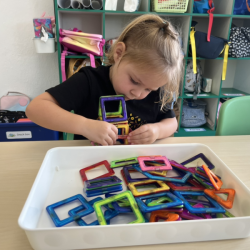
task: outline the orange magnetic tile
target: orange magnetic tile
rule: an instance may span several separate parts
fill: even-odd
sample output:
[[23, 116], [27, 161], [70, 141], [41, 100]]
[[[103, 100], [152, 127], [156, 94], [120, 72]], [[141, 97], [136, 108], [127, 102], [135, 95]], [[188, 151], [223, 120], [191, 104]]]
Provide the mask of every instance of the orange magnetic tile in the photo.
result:
[[[213, 190], [205, 189], [204, 191], [205, 193], [216, 201], [223, 206], [228, 209], [231, 209], [233, 206], [234, 199], [235, 195], [235, 190], [233, 189], [221, 189], [217, 191], [218, 190]], [[228, 196], [226, 201], [217, 195], [218, 194], [227, 194]]]
[[158, 211], [154, 211], [151, 213], [149, 222], [158, 222], [159, 219], [163, 219], [165, 222], [170, 221], [175, 221], [179, 219], [179, 215], [177, 214], [166, 211], [160, 210], [156, 210]]
[[223, 182], [210, 170], [207, 166], [203, 165], [202, 166], [212, 184], [217, 191], [220, 190], [220, 189], [223, 184]]

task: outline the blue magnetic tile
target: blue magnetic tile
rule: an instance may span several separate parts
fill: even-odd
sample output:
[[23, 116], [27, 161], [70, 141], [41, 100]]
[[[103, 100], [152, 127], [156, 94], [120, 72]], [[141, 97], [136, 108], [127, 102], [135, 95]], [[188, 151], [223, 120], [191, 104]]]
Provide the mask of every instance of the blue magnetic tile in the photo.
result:
[[[149, 173], [149, 172], [144, 171], [143, 172], [139, 166], [139, 164], [132, 164], [132, 166], [133, 168], [147, 177], [153, 180], [167, 181], [181, 183], [186, 183], [186, 182], [192, 175], [192, 173], [190, 172], [185, 172], [185, 175], [182, 175], [181, 178], [183, 179], [177, 179], [169, 177], [155, 176]], [[174, 168], [173, 165], [172, 167]], [[178, 170], [180, 171], [179, 168]]]
[[[80, 194], [73, 196], [64, 200], [58, 202], [48, 206], [46, 208], [47, 211], [54, 223], [56, 227], [60, 227], [72, 222], [76, 220], [93, 212], [94, 211], [93, 207], [86, 201], [86, 199]], [[78, 215], [71, 216], [63, 220], [60, 220], [55, 211], [53, 210], [59, 207], [69, 203], [76, 200], [77, 200], [81, 202], [85, 210], [77, 214]]]
[[91, 191], [93, 190], [89, 191], [87, 189], [86, 193], [86, 196], [89, 197], [91, 197], [101, 195], [112, 192], [116, 192], [121, 191], [123, 190], [122, 185], [118, 185], [118, 186], [107, 188], [102, 188], [101, 190], [95, 191]]
[[[135, 198], [137, 203], [140, 209], [143, 213], [146, 213], [162, 209], [169, 208], [181, 205], [183, 205], [183, 201], [169, 191], [167, 192], [163, 192], [155, 194], [136, 197]], [[166, 196], [172, 200], [172, 202], [164, 203], [159, 205], [153, 206], [147, 206], [147, 204], [142, 200], [145, 200], [159, 197], [163, 197]]]
[[[183, 201], [184, 205], [190, 213], [225, 213], [226, 210], [214, 200], [207, 195], [202, 191], [192, 192], [194, 191], [173, 191], [173, 193], [177, 196]], [[204, 196], [211, 204], [211, 205], [215, 207], [212, 207], [196, 208], [191, 206], [190, 204], [184, 196], [185, 195], [200, 196]]]
[[[99, 225], [99, 221], [97, 220], [93, 221], [93, 222], [88, 224], [81, 218], [82, 219], [77, 219], [76, 222], [79, 226], [90, 226]], [[78, 207], [73, 209], [68, 212], [68, 213], [70, 216], [74, 216], [78, 214], [80, 211], [85, 209], [84, 206], [80, 206]], [[104, 206], [107, 210], [104, 212], [109, 211], [111, 212], [105, 216], [105, 219], [108, 220], [113, 216], [113, 217], [117, 215], [118, 214], [110, 213], [114, 211], [115, 210], [110, 209], [107, 204], [106, 206]], [[96, 197], [98, 198], [93, 199], [87, 203], [93, 207], [94, 203], [103, 199], [100, 197]], [[94, 212], [95, 214], [95, 211]]]
[[[132, 208], [130, 206], [128, 207], [122, 207], [118, 205], [120, 204], [116, 201], [111, 203], [115, 210], [120, 213], [129, 213], [133, 212]], [[109, 194], [105, 194], [106, 199], [107, 198], [110, 197], [114, 195], [115, 195], [117, 194], [113, 194], [107, 193]]]

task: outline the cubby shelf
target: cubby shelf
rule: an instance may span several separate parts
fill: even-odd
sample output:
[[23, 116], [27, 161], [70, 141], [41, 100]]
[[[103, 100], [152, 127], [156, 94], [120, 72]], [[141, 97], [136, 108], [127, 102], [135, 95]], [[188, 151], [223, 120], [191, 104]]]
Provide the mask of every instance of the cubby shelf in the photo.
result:
[[181, 126], [177, 133], [174, 134], [175, 137], [179, 137], [196, 136], [214, 136], [215, 134], [215, 130], [210, 128], [206, 125], [204, 125], [197, 128], [182, 128]]
[[243, 95], [250, 95], [250, 93], [247, 93], [243, 91], [233, 88], [221, 88], [221, 92], [220, 97], [227, 98], [231, 97], [235, 97]]
[[[88, 56], [82, 55], [70, 55], [66, 56], [66, 58], [90, 58]], [[99, 57], [99, 59], [102, 57], [98, 56], [96, 56], [94, 57], [98, 59]]]
[[[217, 98], [220, 97], [211, 93], [202, 92], [196, 96], [198, 97], [196, 98]], [[193, 98], [193, 94], [185, 93], [184, 92], [183, 98], [191, 98], [191, 99]]]
[[[164, 18], [169, 20], [181, 30], [183, 45], [185, 70], [183, 82], [180, 87], [180, 94], [178, 100], [180, 115], [182, 111], [183, 100], [194, 97], [184, 92], [185, 74], [188, 60], [193, 59], [188, 55], [191, 23], [194, 20], [198, 22], [196, 29], [203, 32], [207, 32], [209, 19], [209, 14], [202, 14], [192, 13], [194, 0], [189, 0], [188, 8], [186, 13], [153, 12], [151, 9], [151, 0], [142, 0], [141, 5], [138, 11], [132, 13], [123, 11], [124, 0], [118, 0], [117, 11], [113, 11], [105, 10], [105, 6], [102, 10], [80, 9], [62, 9], [57, 6], [57, 1], [54, 0], [57, 40], [59, 40], [59, 29], [71, 29], [76, 27], [84, 32], [100, 34], [107, 40], [117, 37], [123, 29], [132, 19], [144, 14], [157, 14]], [[181, 128], [181, 115], [179, 120], [178, 130], [173, 136], [215, 136], [218, 105], [221, 98], [231, 98], [239, 96], [239, 94], [250, 95], [250, 76], [249, 63], [250, 57], [244, 58], [228, 58], [228, 63], [226, 80], [222, 81], [223, 55], [221, 55], [215, 59], [196, 58], [201, 61], [204, 77], [213, 79], [212, 89], [210, 93], [201, 92], [197, 98], [204, 100], [207, 104], [207, 111], [209, 115], [210, 125], [207, 124], [195, 129], [191, 127], [189, 132], [186, 128]], [[235, 0], [213, 0], [215, 5], [214, 20], [211, 35], [229, 39], [230, 33], [230, 28], [234, 25], [246, 27], [250, 27], [250, 15], [233, 15], [233, 11]], [[57, 44], [60, 82], [62, 82], [61, 75], [61, 47], [59, 43]], [[65, 59], [76, 58], [87, 58], [87, 56], [81, 55], [68, 55]], [[103, 7], [105, 4], [105, 0], [103, 0]]]

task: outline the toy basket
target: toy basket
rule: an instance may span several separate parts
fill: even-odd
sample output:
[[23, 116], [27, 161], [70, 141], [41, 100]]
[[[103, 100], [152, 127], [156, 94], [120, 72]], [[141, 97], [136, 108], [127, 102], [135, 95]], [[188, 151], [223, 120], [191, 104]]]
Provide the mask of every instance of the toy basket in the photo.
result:
[[152, 3], [152, 11], [159, 12], [168, 12], [179, 13], [183, 13], [187, 11], [188, 1], [190, 0], [153, 0]]

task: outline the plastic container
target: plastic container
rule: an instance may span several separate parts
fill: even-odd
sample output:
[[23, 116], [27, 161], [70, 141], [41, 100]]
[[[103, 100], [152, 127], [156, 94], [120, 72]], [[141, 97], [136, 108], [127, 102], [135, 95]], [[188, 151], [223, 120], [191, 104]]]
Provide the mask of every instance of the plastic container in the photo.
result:
[[0, 124], [0, 140], [1, 142], [12, 141], [40, 141], [55, 140], [59, 140], [59, 133], [60, 132], [51, 130], [41, 127], [36, 124], [32, 122], [24, 122], [20, 123], [6, 123]]
[[152, 0], [152, 11], [159, 12], [168, 12], [179, 13], [183, 13], [187, 11], [187, 8], [189, 0]]
[[[105, 248], [125, 246], [174, 243], [186, 242], [220, 240], [227, 239], [244, 238], [250, 236], [250, 191], [218, 157], [207, 146], [200, 144], [172, 144], [167, 145], [144, 145], [89, 147], [65, 147], [55, 148], [48, 151], [43, 162], [27, 199], [18, 220], [19, 226], [24, 230], [33, 249], [38, 250], [53, 250]], [[216, 167], [215, 173], [222, 177], [224, 183], [223, 187], [232, 188], [236, 190], [236, 195], [233, 208], [228, 211], [237, 217], [229, 218], [168, 222], [133, 224], [125, 224], [101, 226], [80, 227], [74, 222], [61, 228], [56, 228], [53, 223], [46, 210], [46, 206], [77, 194], [83, 194], [83, 183], [80, 177], [79, 170], [83, 168], [104, 160], [110, 161], [145, 155], [163, 155], [170, 159], [181, 162], [199, 153], [203, 153]], [[68, 211], [80, 204], [69, 204], [61, 208], [57, 208], [56, 212], [61, 219], [68, 217]], [[88, 178], [93, 178], [104, 173], [102, 171], [98, 172], [96, 167], [97, 172], [93, 172]], [[119, 216], [115, 222], [126, 223], [126, 218]], [[121, 168], [115, 168], [116, 176], [122, 178], [120, 172]], [[199, 166], [203, 163], [198, 161], [189, 166]]]
[[47, 42], [42, 41], [40, 38], [33, 38], [34, 46], [35, 44], [35, 49], [37, 53], [54, 53], [56, 51], [56, 47], [55, 38], [48, 38]]

